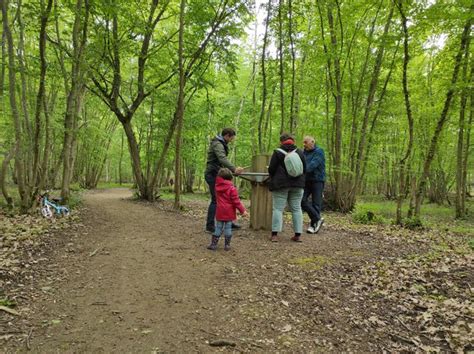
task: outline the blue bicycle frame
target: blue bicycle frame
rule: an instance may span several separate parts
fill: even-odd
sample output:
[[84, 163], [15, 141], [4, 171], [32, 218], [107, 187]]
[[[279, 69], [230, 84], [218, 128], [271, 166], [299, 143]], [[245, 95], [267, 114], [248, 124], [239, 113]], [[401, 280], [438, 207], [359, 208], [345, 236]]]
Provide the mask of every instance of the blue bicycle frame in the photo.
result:
[[42, 195], [40, 195], [41, 207], [41, 212], [43, 216], [49, 218], [53, 216], [53, 214], [62, 215], [66, 216], [69, 215], [70, 211], [68, 207], [56, 204], [48, 199], [48, 194], [46, 193]]

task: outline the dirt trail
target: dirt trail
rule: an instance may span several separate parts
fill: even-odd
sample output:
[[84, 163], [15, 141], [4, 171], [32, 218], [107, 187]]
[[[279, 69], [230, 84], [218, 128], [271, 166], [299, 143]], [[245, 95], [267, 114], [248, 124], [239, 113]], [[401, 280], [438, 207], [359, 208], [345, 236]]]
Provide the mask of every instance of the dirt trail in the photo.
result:
[[[430, 337], [417, 338], [420, 314], [432, 305], [421, 305], [410, 297], [400, 298], [379, 295], [380, 286], [385, 284], [386, 264], [399, 264], [399, 258], [425, 249], [424, 243], [374, 232], [355, 232], [327, 223], [318, 235], [304, 235], [302, 244], [291, 242], [289, 227], [281, 235], [280, 243], [269, 243], [267, 233], [248, 230], [248, 224], [234, 234], [233, 249], [226, 253], [221, 243], [216, 253], [206, 249], [210, 236], [203, 231], [205, 202], [187, 202], [185, 212], [173, 212], [167, 203], [149, 204], [132, 201], [130, 191], [123, 189], [88, 192], [84, 197], [85, 211], [81, 214], [84, 227], [57, 235], [66, 239], [38, 270], [39, 276], [26, 286], [32, 289], [28, 304], [20, 303], [23, 322], [15, 324], [30, 336], [7, 342], [7, 352], [26, 351], [26, 347], [40, 353], [69, 352], [97, 353], [121, 352], [146, 353], [235, 351], [240, 352], [370, 352], [410, 350], [422, 348], [423, 342], [435, 343]], [[219, 340], [227, 346], [214, 347], [209, 344]], [[403, 276], [409, 276], [410, 272], [403, 270]], [[444, 341], [440, 348], [448, 349]]]
[[33, 349], [46, 352], [69, 350], [83, 352], [109, 352], [117, 348], [123, 352], [180, 351], [201, 350], [210, 348], [203, 337], [210, 337], [206, 332], [202, 332], [213, 319], [206, 314], [206, 309], [221, 305], [222, 300], [213, 289], [221, 274], [226, 257], [210, 253], [205, 247], [207, 239], [196, 221], [186, 219], [174, 213], [162, 212], [155, 208], [128, 200], [132, 194], [127, 190], [115, 189], [88, 194], [85, 198], [87, 234], [79, 237], [76, 254], [65, 258], [63, 264], [68, 275], [68, 280], [54, 290], [53, 303], [43, 303], [44, 320], [54, 324], [46, 327], [43, 335], [35, 335], [30, 345]]

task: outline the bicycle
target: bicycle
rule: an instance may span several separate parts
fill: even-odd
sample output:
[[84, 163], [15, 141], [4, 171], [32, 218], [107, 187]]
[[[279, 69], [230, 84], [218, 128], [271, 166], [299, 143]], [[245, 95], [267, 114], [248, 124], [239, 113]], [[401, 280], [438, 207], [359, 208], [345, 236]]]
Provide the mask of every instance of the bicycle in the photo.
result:
[[[49, 197], [48, 192], [45, 192], [45, 193], [39, 196], [40, 208], [41, 213], [43, 217], [48, 218], [52, 218], [53, 216], [54, 215], [67, 216], [71, 213], [68, 207], [57, 204], [50, 200]], [[56, 202], [58, 202], [58, 200], [52, 199]]]

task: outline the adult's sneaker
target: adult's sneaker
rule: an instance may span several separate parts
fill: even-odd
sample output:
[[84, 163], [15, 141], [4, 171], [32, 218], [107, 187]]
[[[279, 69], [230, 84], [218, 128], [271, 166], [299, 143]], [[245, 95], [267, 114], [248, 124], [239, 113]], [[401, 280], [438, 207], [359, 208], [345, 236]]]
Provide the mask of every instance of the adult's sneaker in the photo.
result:
[[315, 225], [313, 225], [311, 224], [306, 231], [306, 232], [310, 234], [314, 234], [316, 233], [315, 230]]
[[324, 218], [321, 218], [316, 224], [315, 228], [314, 229], [314, 233], [318, 233], [320, 229], [324, 222]]

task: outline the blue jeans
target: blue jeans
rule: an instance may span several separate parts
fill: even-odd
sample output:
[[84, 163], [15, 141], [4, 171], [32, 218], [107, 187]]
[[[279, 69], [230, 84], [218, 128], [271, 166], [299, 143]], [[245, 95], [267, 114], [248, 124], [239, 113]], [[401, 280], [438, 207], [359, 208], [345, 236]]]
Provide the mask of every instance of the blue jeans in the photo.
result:
[[[321, 218], [321, 214], [323, 202], [323, 198], [324, 182], [306, 181], [302, 203], [302, 207], [304, 211], [308, 213], [311, 221], [311, 225], [315, 225]], [[311, 195], [311, 202], [308, 200]]]
[[205, 180], [209, 187], [210, 194], [211, 196], [211, 201], [209, 205], [207, 215], [206, 228], [207, 230], [211, 230], [215, 228], [215, 217], [217, 204], [216, 203], [215, 184], [216, 180], [216, 176], [211, 174], [206, 174], [205, 176]]
[[223, 232], [226, 239], [230, 239], [232, 236], [232, 221], [216, 221], [215, 224], [215, 231], [213, 235], [213, 236], [218, 237], [220, 237], [222, 233]]
[[292, 214], [293, 229], [295, 233], [302, 233], [303, 225], [303, 215], [301, 207], [301, 202], [304, 190], [303, 188], [283, 188], [283, 189], [272, 191], [272, 232], [281, 232], [283, 224], [283, 212], [287, 202]]

